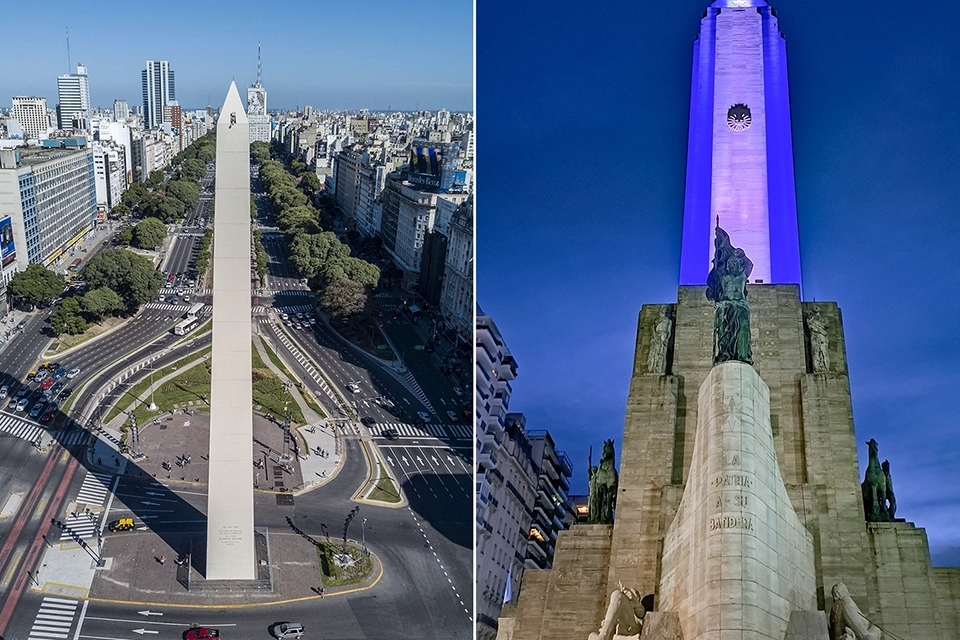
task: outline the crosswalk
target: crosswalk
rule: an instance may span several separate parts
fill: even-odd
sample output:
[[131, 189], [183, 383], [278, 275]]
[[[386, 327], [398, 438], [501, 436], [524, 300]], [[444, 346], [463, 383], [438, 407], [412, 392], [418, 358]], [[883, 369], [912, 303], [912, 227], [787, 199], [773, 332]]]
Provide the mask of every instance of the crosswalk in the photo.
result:
[[28, 636], [28, 640], [44, 640], [67, 639], [73, 626], [79, 604], [78, 600], [54, 597], [43, 597], [37, 616]]
[[168, 303], [152, 302], [144, 305], [145, 308], [162, 310], [175, 311], [182, 313], [187, 311], [191, 307], [188, 305], [183, 305], [181, 304], [177, 305]]
[[294, 314], [299, 312], [303, 313], [313, 311], [313, 305], [297, 305], [295, 306], [284, 306], [276, 307], [277, 312], [281, 314], [284, 313], [290, 314]]
[[[105, 498], [109, 495], [109, 486], [113, 478], [111, 474], [91, 472], [85, 478], [75, 500], [77, 507], [75, 512], [67, 515], [63, 521], [64, 526], [60, 538], [61, 542], [75, 541], [96, 536], [100, 516]], [[79, 509], [82, 504], [84, 509]]]
[[[436, 414], [437, 413], [412, 373], [408, 370], [403, 377], [406, 383], [407, 388], [417, 397], [430, 413]], [[391, 369], [387, 370], [396, 377], [400, 375]]]
[[64, 434], [60, 432], [50, 432], [40, 426], [6, 413], [0, 413], [0, 434], [7, 434], [33, 443], [42, 438], [50, 437], [64, 445], [84, 444], [90, 434], [85, 430], [73, 429]]
[[309, 296], [313, 294], [313, 292], [309, 290], [302, 290], [280, 289], [267, 288], [262, 290], [263, 291], [262, 295], [287, 296]]
[[451, 437], [455, 439], [471, 439], [473, 435], [472, 427], [465, 425], [444, 425], [428, 423], [420, 427], [406, 423], [381, 423], [370, 426], [365, 426], [371, 436], [381, 436], [382, 432], [391, 429], [395, 430], [400, 437], [427, 437], [444, 438]]

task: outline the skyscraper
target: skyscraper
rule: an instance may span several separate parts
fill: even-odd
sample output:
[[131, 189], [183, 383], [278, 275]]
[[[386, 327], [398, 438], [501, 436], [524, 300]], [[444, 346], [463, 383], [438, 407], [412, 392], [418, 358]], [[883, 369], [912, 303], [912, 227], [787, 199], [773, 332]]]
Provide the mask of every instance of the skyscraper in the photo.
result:
[[175, 77], [168, 61], [156, 61], [146, 60], [146, 67], [142, 72], [142, 91], [144, 114], [144, 127], [150, 129], [159, 128], [163, 122], [163, 107], [176, 101], [175, 88]]
[[247, 89], [247, 111], [249, 123], [250, 142], [259, 141], [270, 142], [270, 123], [266, 108], [267, 93], [261, 82], [261, 70], [260, 47], [258, 42], [258, 65], [256, 82]]
[[129, 110], [127, 101], [118, 99], [114, 101], [114, 119], [118, 122], [124, 122], [129, 116]]
[[20, 123], [27, 138], [46, 138], [46, 132], [48, 128], [48, 118], [45, 98], [29, 96], [12, 97], [12, 117]]
[[706, 9], [694, 50], [680, 280], [685, 285], [704, 284], [713, 254], [712, 240], [717, 223], [730, 233], [732, 244], [743, 249], [755, 264], [751, 282], [801, 284], [801, 278], [785, 44], [774, 9], [763, 0], [716, 0]]
[[57, 80], [59, 103], [57, 128], [63, 130], [72, 130], [74, 120], [82, 120], [84, 129], [89, 128], [90, 102], [89, 84], [86, 67], [78, 62], [76, 74], [60, 75]]

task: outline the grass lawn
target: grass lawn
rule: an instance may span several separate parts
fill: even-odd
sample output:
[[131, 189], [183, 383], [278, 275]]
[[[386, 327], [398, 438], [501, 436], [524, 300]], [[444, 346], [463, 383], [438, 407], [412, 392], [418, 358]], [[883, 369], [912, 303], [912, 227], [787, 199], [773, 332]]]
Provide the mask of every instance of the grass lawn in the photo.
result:
[[279, 420], [284, 420], [284, 407], [292, 413], [291, 421], [298, 424], [306, 424], [302, 411], [282, 382], [267, 366], [262, 360], [258, 352], [254, 346], [252, 354], [253, 401], [255, 406], [260, 405], [259, 411], [272, 414]]
[[345, 567], [337, 566], [332, 557], [339, 554], [343, 551], [343, 544], [334, 542], [321, 542], [316, 548], [324, 587], [329, 588], [360, 583], [372, 575], [373, 569], [373, 563], [371, 558], [362, 554], [362, 550], [359, 546], [348, 543], [346, 552], [354, 559], [354, 563]]
[[[109, 422], [132, 404], [145, 393], [151, 384], [151, 379], [149, 376], [127, 391], [123, 395], [105, 417], [105, 423]], [[199, 359], [210, 352], [212, 347], [208, 347], [200, 351], [184, 358], [154, 373], [153, 378], [154, 381], [161, 379], [165, 376], [170, 374]]]
[[65, 334], [58, 337], [58, 341], [54, 343], [54, 348], [44, 353], [45, 358], [53, 357], [66, 350], [79, 345], [103, 333], [108, 330], [121, 324], [128, 319], [122, 318], [111, 317], [103, 320], [102, 324], [93, 324], [85, 333], [74, 335]]
[[154, 400], [158, 407], [158, 411], [150, 411], [147, 404], [139, 403], [135, 411], [137, 423], [141, 425], [155, 417], [159, 413], [167, 412], [173, 409], [175, 404], [185, 404], [192, 400], [195, 404], [191, 408], [204, 411], [209, 410], [210, 382], [211, 378], [209, 367], [211, 362], [207, 361], [185, 371], [176, 377], [165, 382], [154, 392]]
[[375, 487], [367, 497], [368, 500], [380, 501], [390, 503], [398, 503], [402, 500], [397, 487], [395, 481], [389, 477], [382, 464], [378, 461], [378, 467], [380, 476]]

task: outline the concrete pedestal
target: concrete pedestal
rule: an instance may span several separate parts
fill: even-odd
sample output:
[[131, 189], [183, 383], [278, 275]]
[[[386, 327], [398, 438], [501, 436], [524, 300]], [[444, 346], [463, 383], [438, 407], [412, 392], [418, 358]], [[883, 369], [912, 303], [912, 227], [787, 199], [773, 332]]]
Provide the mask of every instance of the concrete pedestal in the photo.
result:
[[793, 611], [817, 610], [813, 539], [795, 513], [780, 474], [771, 428], [768, 388], [752, 366], [737, 362], [726, 362], [712, 368], [699, 390], [697, 431], [689, 477], [676, 516], [665, 536], [658, 610], [677, 612], [685, 640], [784, 640]]

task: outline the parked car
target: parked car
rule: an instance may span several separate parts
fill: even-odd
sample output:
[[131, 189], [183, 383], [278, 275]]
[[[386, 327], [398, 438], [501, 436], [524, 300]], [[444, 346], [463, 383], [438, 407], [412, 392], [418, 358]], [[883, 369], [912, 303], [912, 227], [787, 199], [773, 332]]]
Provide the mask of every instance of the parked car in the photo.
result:
[[81, 369], [79, 368], [75, 368], [70, 370], [70, 371], [66, 373], [66, 377], [69, 379], [73, 379], [74, 378], [81, 373]]

